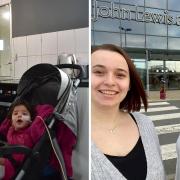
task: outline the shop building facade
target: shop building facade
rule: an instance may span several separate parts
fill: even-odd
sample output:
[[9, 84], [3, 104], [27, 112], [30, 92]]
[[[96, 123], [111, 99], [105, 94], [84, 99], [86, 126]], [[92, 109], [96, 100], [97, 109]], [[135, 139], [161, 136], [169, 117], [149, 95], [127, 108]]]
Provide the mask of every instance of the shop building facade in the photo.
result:
[[164, 83], [167, 90], [180, 90], [180, 3], [176, 0], [158, 0], [160, 1], [152, 0], [151, 1], [145, 0], [92, 0], [91, 25], [91, 41], [92, 45], [106, 44], [108, 43], [115, 44], [125, 49], [131, 57], [140, 75], [144, 85], [147, 91], [157, 91]]

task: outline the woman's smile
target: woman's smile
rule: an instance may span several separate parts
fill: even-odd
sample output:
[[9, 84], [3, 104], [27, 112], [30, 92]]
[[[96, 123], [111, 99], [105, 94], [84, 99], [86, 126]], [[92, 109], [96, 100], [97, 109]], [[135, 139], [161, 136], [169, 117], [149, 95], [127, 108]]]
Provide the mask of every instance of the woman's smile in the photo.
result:
[[113, 90], [99, 90], [99, 92], [105, 95], [110, 95], [110, 96], [118, 94], [120, 92]]

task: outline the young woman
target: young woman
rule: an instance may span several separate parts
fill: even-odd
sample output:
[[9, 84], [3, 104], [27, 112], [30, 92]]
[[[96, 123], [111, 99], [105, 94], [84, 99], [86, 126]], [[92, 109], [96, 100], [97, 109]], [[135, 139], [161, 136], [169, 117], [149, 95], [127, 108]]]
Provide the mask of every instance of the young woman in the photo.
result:
[[121, 49], [114, 45], [100, 45], [92, 48], [91, 77], [91, 107], [92, 129], [91, 136], [92, 134], [91, 151], [91, 180], [126, 180], [124, 179], [132, 180], [165, 180], [165, 175], [160, 152], [160, 148], [159, 141], [152, 122], [146, 116], [134, 111], [140, 111], [142, 102], [146, 111], [147, 109], [147, 101], [146, 94], [139, 76], [132, 62], [126, 53]]

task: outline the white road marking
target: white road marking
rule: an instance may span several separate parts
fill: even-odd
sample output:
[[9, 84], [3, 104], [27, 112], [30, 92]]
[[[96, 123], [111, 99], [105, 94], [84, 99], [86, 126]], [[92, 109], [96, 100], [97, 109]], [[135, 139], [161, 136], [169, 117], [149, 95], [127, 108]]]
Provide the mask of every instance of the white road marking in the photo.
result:
[[171, 114], [166, 114], [158, 115], [154, 115], [148, 116], [152, 121], [161, 120], [165, 120], [169, 119], [170, 120], [176, 118], [180, 118], [180, 113], [173, 113]]
[[[171, 121], [171, 119], [178, 119], [179, 117], [179, 123], [180, 121], [180, 113], [167, 113], [167, 111], [180, 109], [178, 107], [169, 105], [170, 103], [164, 101], [162, 102], [150, 102], [149, 105], [150, 107], [147, 112], [163, 112], [163, 111], [167, 114], [156, 115], [152, 115], [148, 116], [152, 121], [163, 120], [167, 120]], [[169, 144], [161, 145], [161, 151], [163, 160], [168, 160], [177, 158], [176, 147], [176, 142], [175, 142], [171, 144]], [[165, 134], [175, 133], [178, 132], [180, 133], [180, 122], [179, 124], [175, 124], [169, 125], [159, 126], [155, 127], [158, 135]], [[143, 110], [141, 110], [141, 112], [146, 112]], [[164, 105], [168, 105], [170, 106], [165, 106], [164, 108]], [[157, 108], [156, 106], [157, 104]]]
[[169, 105], [169, 103], [167, 102], [152, 102], [147, 104], [150, 106], [161, 105]]
[[[166, 107], [159, 107], [149, 108], [148, 107], [147, 112], [153, 112], [164, 111], [173, 110], [180, 109], [175, 106], [168, 106]], [[143, 108], [140, 112], [145, 112]]]
[[180, 132], [180, 124], [174, 124], [172, 125], [168, 125], [160, 126], [156, 127], [156, 130], [158, 135], [163, 134], [167, 134], [171, 133]]
[[172, 144], [163, 145], [161, 146], [162, 158], [163, 160], [167, 160], [177, 158], [176, 149], [176, 143], [174, 143]]

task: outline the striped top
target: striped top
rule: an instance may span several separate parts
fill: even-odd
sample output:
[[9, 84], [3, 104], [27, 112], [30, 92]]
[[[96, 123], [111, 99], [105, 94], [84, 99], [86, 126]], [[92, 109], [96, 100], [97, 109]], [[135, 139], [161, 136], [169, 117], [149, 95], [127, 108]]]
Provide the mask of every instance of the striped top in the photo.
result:
[[[137, 113], [132, 113], [136, 121], [140, 134], [144, 148], [147, 162], [147, 173], [146, 180], [165, 180], [165, 174], [160, 151], [160, 147], [158, 138], [153, 124], [151, 120], [146, 116], [142, 114], [135, 112]], [[126, 179], [112, 164], [102, 152], [97, 147], [94, 143], [95, 142], [91, 142], [91, 180], [126, 180]]]

